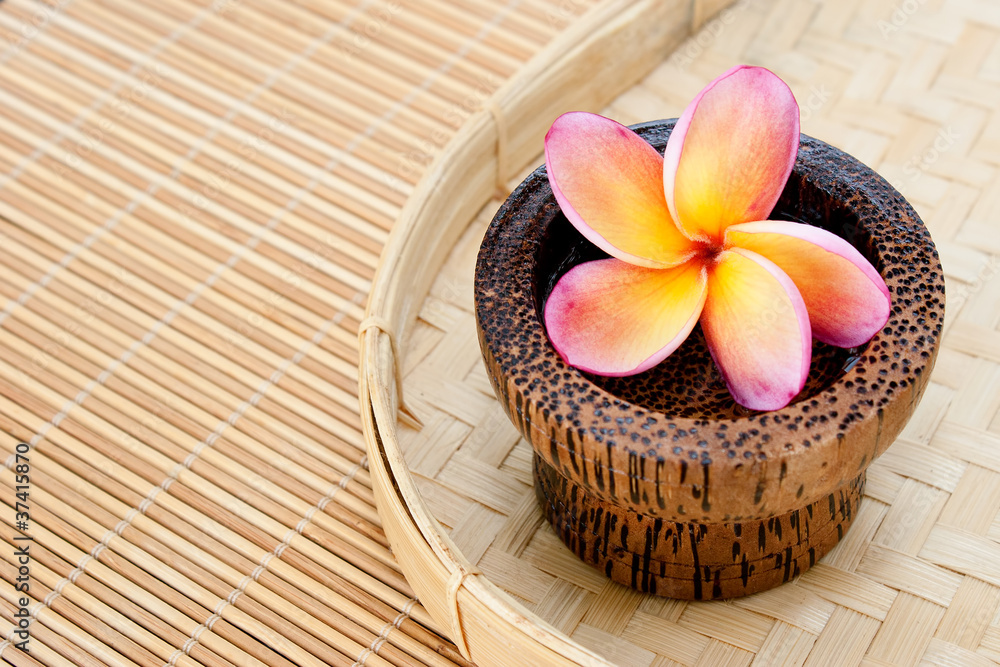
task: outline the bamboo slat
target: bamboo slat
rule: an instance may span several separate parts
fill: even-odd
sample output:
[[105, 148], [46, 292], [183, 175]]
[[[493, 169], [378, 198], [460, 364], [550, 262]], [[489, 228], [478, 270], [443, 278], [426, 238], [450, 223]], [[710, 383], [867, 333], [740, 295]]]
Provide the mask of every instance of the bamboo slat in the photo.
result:
[[[378, 320], [363, 341], [361, 390], [370, 445], [373, 488], [390, 542], [429, 613], [483, 664], [509, 664], [511, 650], [531, 664], [716, 665], [839, 665], [996, 664], [1000, 659], [1000, 408], [1000, 281], [998, 205], [998, 17], [982, 3], [802, 2], [791, 0], [738, 1], [720, 15], [718, 3], [695, 4], [688, 17], [700, 30], [660, 62], [650, 74], [602, 109], [625, 124], [678, 115], [705, 83], [740, 61], [767, 66], [789, 82], [802, 108], [803, 131], [851, 152], [880, 172], [914, 204], [941, 250], [948, 291], [947, 317], [939, 360], [921, 405], [902, 435], [870, 470], [866, 494], [850, 532], [825, 559], [790, 583], [756, 596], [724, 602], [684, 602], [644, 596], [611, 583], [572, 555], [537, 511], [532, 489], [531, 452], [496, 403], [479, 356], [472, 302], [473, 266], [483, 232], [505, 195], [541, 159], [539, 135], [555, 113], [537, 111], [548, 103], [547, 89], [516, 77], [497, 93], [494, 114], [471, 119], [436, 169], [432, 184], [415, 189], [386, 248], [367, 309]], [[563, 91], [556, 111], [595, 108], [585, 97], [602, 85], [575, 82], [568, 66]], [[600, 58], [579, 57], [576, 74], [597, 81]], [[494, 158], [497, 130], [506, 134], [507, 160]], [[534, 138], [521, 126], [538, 117]], [[504, 186], [491, 192], [498, 168]]]

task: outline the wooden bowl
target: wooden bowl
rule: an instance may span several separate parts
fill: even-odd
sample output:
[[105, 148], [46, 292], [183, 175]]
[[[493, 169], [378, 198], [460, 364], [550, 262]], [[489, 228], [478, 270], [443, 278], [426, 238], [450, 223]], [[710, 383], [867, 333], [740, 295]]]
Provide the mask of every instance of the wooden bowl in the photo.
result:
[[[771, 217], [820, 226], [850, 241], [881, 273], [893, 298], [889, 323], [866, 346], [848, 351], [814, 342], [812, 367], [804, 390], [782, 410], [754, 413], [734, 404], [708, 353], [699, 327], [666, 361], [641, 374], [623, 378], [596, 377], [566, 365], [548, 340], [540, 313], [554, 282], [573, 265], [606, 255], [583, 238], [561, 214], [542, 166], [511, 194], [486, 232], [475, 271], [475, 306], [481, 347], [492, 384], [509, 417], [535, 449], [535, 488], [556, 531], [574, 551], [617, 581], [644, 591], [691, 599], [730, 597], [766, 589], [805, 570], [839, 540], [857, 508], [866, 467], [891, 444], [913, 412], [934, 364], [943, 322], [944, 281], [938, 255], [923, 223], [902, 196], [874, 172], [834, 147], [803, 135], [795, 168]], [[674, 121], [657, 121], [632, 128], [662, 153]]]

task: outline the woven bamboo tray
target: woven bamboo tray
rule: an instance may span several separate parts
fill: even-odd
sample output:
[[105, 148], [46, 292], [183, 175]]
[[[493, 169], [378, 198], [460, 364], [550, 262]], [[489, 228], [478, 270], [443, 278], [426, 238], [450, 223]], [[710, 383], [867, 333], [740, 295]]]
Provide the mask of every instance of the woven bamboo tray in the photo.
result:
[[[522, 664], [723, 665], [986, 665], [1000, 659], [1000, 288], [1000, 207], [1000, 124], [1000, 16], [976, 2], [927, 3], [908, 13], [891, 2], [820, 2], [762, 0], [739, 3], [684, 44], [639, 84], [612, 101], [604, 112], [626, 124], [676, 115], [706, 82], [739, 61], [768, 66], [790, 83], [802, 106], [803, 131], [849, 151], [887, 177], [916, 206], [942, 252], [948, 288], [946, 335], [926, 396], [903, 434], [872, 468], [856, 522], [840, 545], [809, 572], [772, 591], [733, 601], [689, 603], [642, 595], [614, 584], [576, 559], [541, 518], [531, 486], [531, 453], [495, 401], [479, 357], [472, 306], [472, 270], [480, 239], [502, 197], [485, 202], [495, 170], [491, 118], [456, 139], [449, 162], [439, 162], [434, 191], [417, 192], [386, 251], [370, 304], [372, 328], [364, 342], [362, 387], [376, 496], [393, 549], [428, 610], [480, 664]], [[557, 103], [557, 111], [587, 106], [569, 95]], [[406, 417], [395, 419], [400, 390]], [[587, 72], [593, 61], [581, 61], [576, 69]]]

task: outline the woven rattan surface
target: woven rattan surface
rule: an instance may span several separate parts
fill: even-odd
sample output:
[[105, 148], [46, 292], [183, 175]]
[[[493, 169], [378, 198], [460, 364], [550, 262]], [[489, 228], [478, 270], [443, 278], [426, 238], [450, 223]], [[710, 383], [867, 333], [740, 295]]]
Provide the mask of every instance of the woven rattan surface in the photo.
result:
[[742, 0], [706, 26], [641, 83], [610, 104], [605, 113], [627, 124], [677, 115], [704, 84], [735, 63], [767, 65], [790, 83], [802, 107], [803, 131], [846, 150], [879, 171], [911, 201], [931, 231], [943, 258], [948, 288], [946, 335], [927, 394], [902, 436], [869, 471], [865, 498], [853, 527], [840, 545], [809, 572], [770, 592], [729, 602], [690, 603], [645, 596], [617, 585], [578, 561], [542, 519], [531, 485], [531, 453], [494, 398], [480, 358], [472, 309], [472, 274], [478, 243], [500, 200], [487, 205], [455, 247], [425, 301], [404, 352], [404, 398], [424, 426], [419, 430], [401, 426], [399, 439], [423, 500], [466, 558], [521, 605], [588, 648], [622, 665], [978, 665], [1000, 660], [1000, 282], [1000, 4], [970, 0], [911, 2], [875, 1]]
[[376, 512], [360, 426], [357, 386], [358, 330], [381, 248], [398, 213], [432, 159], [491, 93], [593, 4], [590, 0], [170, 0], [154, 3], [119, 0], [6, 0], [0, 4], [0, 432], [0, 655], [10, 664], [83, 665], [446, 665], [466, 663], [421, 606], [395, 563]]

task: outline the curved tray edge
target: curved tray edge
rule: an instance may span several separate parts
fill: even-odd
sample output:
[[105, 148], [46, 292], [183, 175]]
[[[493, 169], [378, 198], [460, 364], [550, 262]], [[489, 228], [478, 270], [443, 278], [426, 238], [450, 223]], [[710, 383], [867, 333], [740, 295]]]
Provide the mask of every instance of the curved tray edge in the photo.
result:
[[559, 113], [568, 109], [598, 109], [643, 77], [699, 25], [708, 12], [720, 10], [735, 0], [604, 0], [554, 40], [496, 92], [484, 110], [472, 115], [429, 169], [406, 204], [382, 254], [369, 301], [367, 323], [360, 333], [359, 391], [362, 421], [376, 501], [383, 526], [400, 566], [428, 612], [465, 656], [483, 666], [508, 664], [511, 654], [526, 664], [606, 666], [612, 664], [538, 618], [486, 579], [457, 549], [425, 505], [406, 466], [396, 432], [399, 402], [395, 341], [403, 339], [446, 256], [462, 231], [502, 184], [522, 170], [538, 153], [546, 128]]

